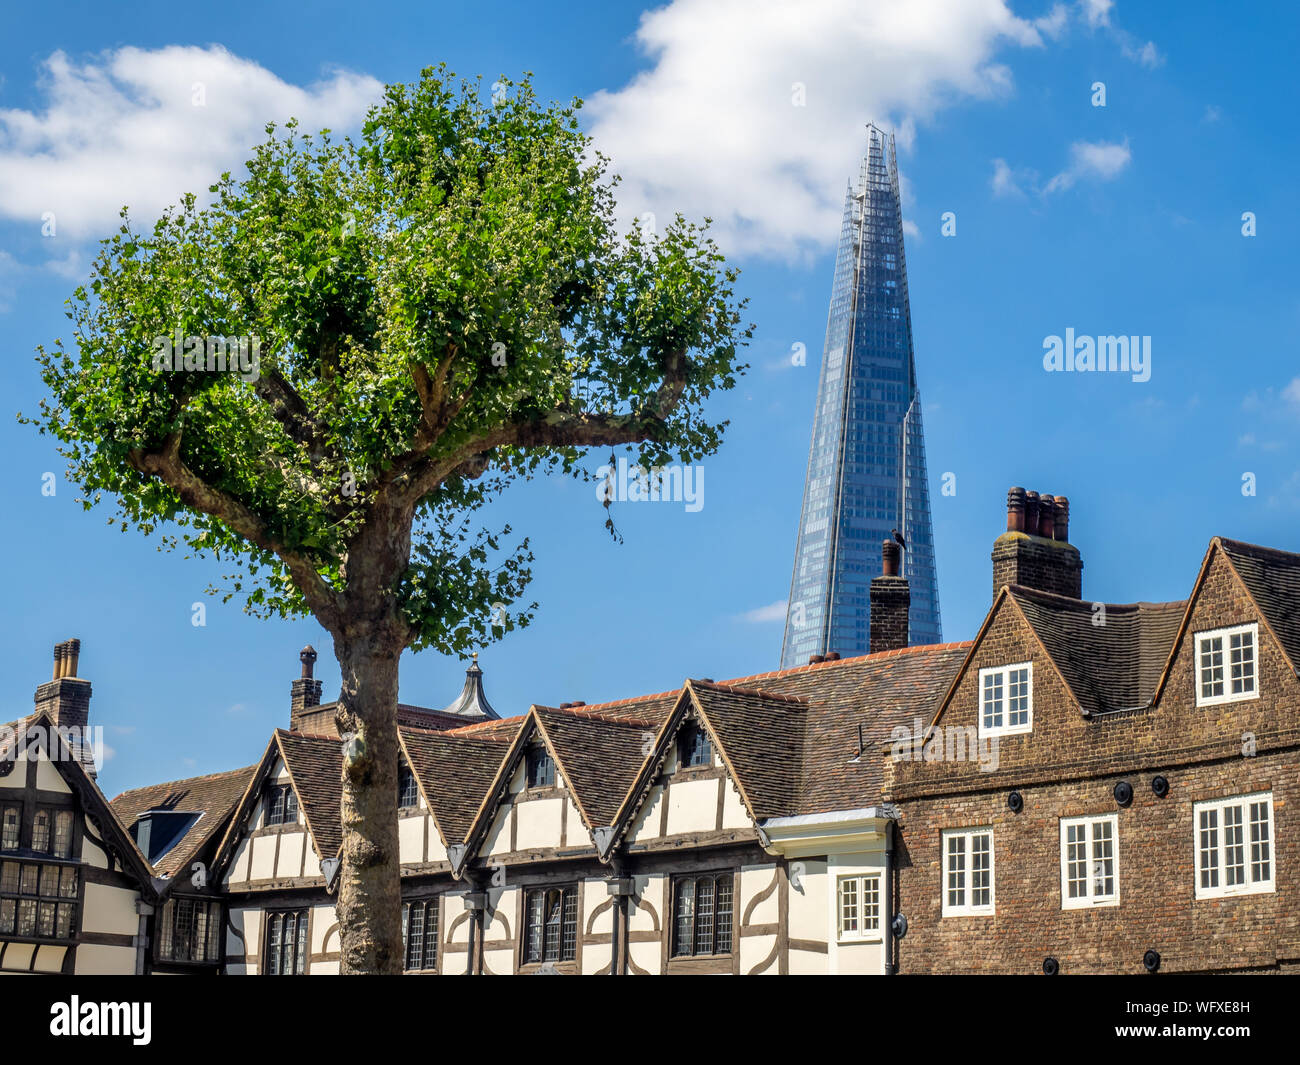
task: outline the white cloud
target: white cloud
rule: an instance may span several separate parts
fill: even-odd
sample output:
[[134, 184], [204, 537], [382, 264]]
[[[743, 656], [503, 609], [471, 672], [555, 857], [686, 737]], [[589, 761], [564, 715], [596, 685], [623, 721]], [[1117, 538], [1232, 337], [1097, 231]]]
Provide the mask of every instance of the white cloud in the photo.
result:
[[1148, 41], [1140, 47], [1124, 42], [1121, 46], [1124, 56], [1145, 67], [1153, 69], [1163, 64], [1164, 58], [1158, 51], [1153, 41]]
[[750, 610], [738, 615], [738, 620], [752, 624], [765, 624], [784, 621], [786, 617], [788, 604], [786, 600], [780, 600], [770, 604]]
[[[44, 62], [41, 83], [45, 104], [39, 111], [0, 110], [0, 216], [38, 226], [43, 212], [54, 211], [59, 235], [80, 239], [102, 235], [115, 225], [120, 206], [130, 205], [133, 218], [149, 221], [188, 191], [202, 196], [223, 170], [234, 170], [243, 162], [251, 146], [264, 138], [264, 124], [297, 117], [309, 133], [325, 127], [340, 130], [355, 126], [383, 89], [374, 78], [337, 70], [307, 88], [291, 85], [256, 63], [236, 56], [221, 47], [170, 46], [154, 50], [124, 47], [79, 65], [59, 50]], [[204, 106], [194, 105], [201, 90]]]
[[1295, 377], [1285, 387], [1282, 392], [1282, 398], [1288, 402], [1295, 405], [1300, 406], [1300, 377]]
[[1068, 20], [1068, 11], [1063, 3], [1056, 3], [1047, 15], [1034, 19], [1032, 24], [1045, 36], [1054, 40], [1058, 39], [1064, 34]]
[[1070, 149], [1070, 162], [1067, 168], [1056, 175], [1048, 182], [1043, 191], [1048, 194], [1069, 188], [1082, 179], [1111, 180], [1131, 163], [1131, 152], [1127, 139], [1121, 143], [1093, 142], [1075, 142]]
[[1021, 183], [1021, 178], [1016, 171], [1011, 168], [1003, 158], [993, 160], [994, 170], [990, 183], [995, 196], [1004, 197], [1019, 197], [1025, 195]]
[[1208, 124], [1212, 124], [1217, 122], [1222, 118], [1223, 112], [1221, 107], [1212, 104], [1206, 106], [1202, 121]]
[[1011, 87], [1011, 71], [994, 57], [1002, 47], [1041, 47], [1044, 38], [1031, 22], [1016, 17], [1002, 0], [803, 0], [676, 0], [643, 16], [635, 38], [653, 64], [621, 89], [596, 93], [587, 103], [591, 134], [623, 179], [619, 197], [625, 218], [650, 211], [663, 220], [679, 211], [693, 218], [712, 216], [719, 239], [728, 252], [788, 255], [832, 244], [838, 234], [845, 181], [855, 170], [865, 143], [863, 126], [868, 120], [899, 125], [899, 147], [905, 149], [915, 127], [953, 101], [1002, 97]]
[[1093, 28], [1110, 26], [1110, 12], [1114, 5], [1114, 0], [1080, 0], [1080, 8], [1086, 23]]

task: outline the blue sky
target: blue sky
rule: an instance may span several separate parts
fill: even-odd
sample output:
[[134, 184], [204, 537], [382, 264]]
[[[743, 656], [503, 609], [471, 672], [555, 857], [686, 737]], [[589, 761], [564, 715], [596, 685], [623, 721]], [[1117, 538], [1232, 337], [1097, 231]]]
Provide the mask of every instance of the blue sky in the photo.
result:
[[[34, 410], [43, 392], [32, 350], [64, 332], [63, 303], [121, 202], [143, 217], [240, 161], [266, 121], [301, 114], [306, 125], [353, 126], [382, 82], [408, 80], [440, 60], [462, 75], [534, 72], [541, 95], [587, 98], [586, 122], [623, 177], [622, 211], [708, 213], [738, 266], [756, 330], [748, 375], [716, 407], [733, 421], [721, 453], [705, 463], [705, 505], [625, 504], [615, 509], [624, 544], [611, 543], [591, 487], [560, 480], [520, 486], [503, 505], [505, 517], [534, 540], [538, 620], [482, 653], [489, 696], [503, 714], [576, 699], [594, 702], [675, 687], [687, 676], [732, 677], [777, 667], [842, 196], [870, 119], [898, 127], [915, 343], [925, 416], [945, 639], [969, 639], [990, 603], [989, 553], [1010, 484], [1069, 495], [1088, 598], [1119, 602], [1185, 598], [1212, 534], [1300, 551], [1300, 384], [1293, 66], [1296, 12], [1182, 5], [928, 0], [924, 3], [677, 1], [651, 13], [632, 3], [375, 3], [302, 4], [134, 5], [132, 12], [55, 2], [10, 13], [0, 48], [0, 330], [4, 402], [1, 543], [9, 563], [0, 645], [5, 681], [0, 721], [26, 713], [58, 639], [83, 639], [81, 673], [95, 683], [91, 720], [107, 727], [106, 791], [248, 764], [288, 716], [288, 690], [303, 643], [317, 645], [327, 699], [338, 691], [331, 641], [314, 622], [260, 622], [203, 595], [218, 566], [156, 551], [156, 542], [108, 527], [108, 508], [84, 513], [49, 442], [11, 416]], [[1045, 373], [1043, 339], [1065, 333], [1151, 337], [1150, 381], [1115, 373]], [[403, 658], [402, 699], [442, 707], [460, 690], [464, 665], [426, 653]], [[190, 624], [196, 601], [206, 601], [206, 626]], [[941, 236], [941, 217], [955, 212], [956, 236]], [[58, 474], [54, 497], [41, 493], [44, 472]], [[790, 365], [794, 344], [807, 347], [807, 366]], [[55, 235], [41, 235], [44, 212], [55, 212]], [[205, 107], [193, 107], [193, 83], [205, 84]], [[1243, 236], [1243, 213], [1255, 215], [1256, 236]], [[954, 474], [956, 494], [940, 493], [943, 474]]]

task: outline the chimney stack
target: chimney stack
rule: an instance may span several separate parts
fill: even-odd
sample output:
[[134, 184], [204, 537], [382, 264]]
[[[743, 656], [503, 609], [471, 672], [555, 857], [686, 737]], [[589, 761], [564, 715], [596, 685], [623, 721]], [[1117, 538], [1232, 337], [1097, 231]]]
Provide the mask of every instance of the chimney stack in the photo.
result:
[[[314, 665], [318, 657], [314, 648], [309, 645], [300, 651], [301, 676], [293, 681], [291, 687], [291, 705], [290, 730], [316, 732], [320, 723], [314, 720], [319, 716], [307, 713], [319, 705], [322, 688], [322, 682], [314, 678]], [[313, 727], [307, 728], [303, 727], [310, 716]], [[330, 732], [335, 731], [331, 725]]]
[[995, 542], [992, 553], [994, 598], [1003, 586], [1013, 584], [1062, 595], [1076, 599], [1082, 599], [1082, 562], [1079, 550], [1069, 543], [1069, 501], [1066, 497], [1043, 494], [1014, 487], [1007, 494], [1007, 529]]
[[910, 591], [907, 579], [899, 576], [901, 547], [895, 540], [887, 539], [882, 542], [882, 575], [873, 579], [870, 585], [870, 653], [875, 653], [903, 648], [908, 645], [909, 629]]
[[65, 740], [76, 753], [83, 767], [92, 779], [98, 774], [88, 730], [88, 712], [92, 689], [90, 682], [77, 676], [80, 648], [80, 640], [75, 638], [54, 645], [52, 680], [37, 687], [34, 698], [34, 713], [45, 713], [57, 729], [74, 731], [65, 734]]

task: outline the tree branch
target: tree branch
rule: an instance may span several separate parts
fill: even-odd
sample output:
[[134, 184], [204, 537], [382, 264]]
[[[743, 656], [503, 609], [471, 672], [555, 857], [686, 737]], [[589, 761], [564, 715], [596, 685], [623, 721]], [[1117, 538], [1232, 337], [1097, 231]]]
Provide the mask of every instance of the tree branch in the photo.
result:
[[133, 449], [127, 456], [129, 464], [140, 473], [157, 478], [167, 485], [190, 507], [217, 518], [247, 540], [282, 560], [311, 610], [326, 628], [333, 632], [338, 627], [340, 618], [337, 596], [308, 560], [288, 548], [268, 531], [264, 522], [240, 501], [209, 485], [191, 471], [180, 458], [181, 432], [177, 430], [166, 437], [160, 449], [154, 450]]

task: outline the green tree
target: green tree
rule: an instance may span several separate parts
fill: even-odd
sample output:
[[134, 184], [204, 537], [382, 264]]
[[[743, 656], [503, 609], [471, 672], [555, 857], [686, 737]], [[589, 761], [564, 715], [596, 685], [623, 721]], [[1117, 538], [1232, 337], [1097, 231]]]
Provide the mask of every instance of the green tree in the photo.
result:
[[[332, 636], [342, 678], [337, 724], [344, 741], [342, 820], [344, 837], [338, 906], [345, 972], [400, 972], [402, 956], [396, 807], [398, 662], [406, 647], [455, 654], [529, 621], [536, 604], [521, 605], [532, 559], [527, 540], [481, 525], [475, 513], [517, 478], [549, 473], [587, 478], [583, 449], [629, 446], [643, 466], [693, 462], [716, 451], [725, 422], [711, 423], [701, 410], [711, 391], [733, 387], [750, 329], [741, 322], [735, 277], [706, 230], [677, 217], [657, 235], [638, 225], [620, 234], [614, 219], [614, 179], [577, 124], [578, 103], [541, 105], [528, 79], [499, 83], [486, 101], [480, 87], [437, 67], [413, 84], [389, 86], [355, 141], [270, 126], [239, 179], [223, 174], [205, 207], [190, 194], [149, 229], [134, 228], [124, 208], [119, 232], [103, 242], [89, 280], [68, 302], [74, 342], [37, 350], [50, 397], [28, 422], [55, 436], [87, 508], [111, 496], [115, 522], [234, 565], [227, 591], [258, 616], [313, 615]], [[220, 368], [221, 339], [186, 343], [187, 338], [245, 338], [240, 372]]]

